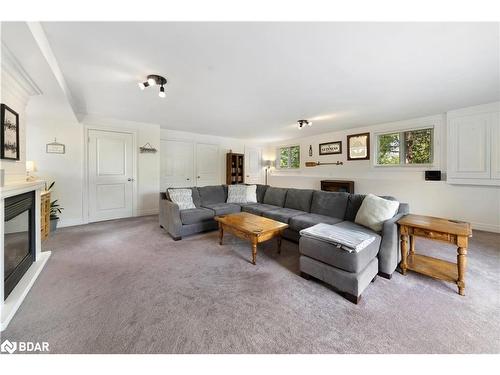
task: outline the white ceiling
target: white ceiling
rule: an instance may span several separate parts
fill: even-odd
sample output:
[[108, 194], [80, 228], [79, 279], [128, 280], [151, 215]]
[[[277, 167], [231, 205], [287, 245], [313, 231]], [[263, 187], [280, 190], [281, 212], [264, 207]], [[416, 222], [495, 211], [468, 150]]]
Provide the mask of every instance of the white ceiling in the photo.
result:
[[[404, 119], [444, 112], [451, 109], [500, 100], [499, 23], [202, 23], [84, 22], [62, 23], [43, 22], [43, 27], [81, 113], [133, 121], [157, 123], [163, 128], [234, 137], [258, 139], [282, 139], [327, 132], [339, 129]], [[160, 74], [168, 78], [167, 97], [160, 100], [157, 87], [140, 91], [136, 84], [148, 74]], [[293, 123], [300, 118], [313, 119], [314, 125], [300, 133]]]

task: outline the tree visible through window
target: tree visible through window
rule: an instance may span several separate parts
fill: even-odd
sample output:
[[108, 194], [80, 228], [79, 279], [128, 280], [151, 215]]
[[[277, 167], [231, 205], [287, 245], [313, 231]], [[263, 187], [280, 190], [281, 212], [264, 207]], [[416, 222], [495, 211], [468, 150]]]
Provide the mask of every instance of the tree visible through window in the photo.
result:
[[381, 134], [377, 136], [377, 164], [382, 165], [400, 165], [431, 164], [433, 160], [433, 128], [427, 128], [394, 133]]
[[293, 168], [300, 168], [300, 146], [295, 146], [283, 147], [279, 148], [279, 167], [284, 169]]

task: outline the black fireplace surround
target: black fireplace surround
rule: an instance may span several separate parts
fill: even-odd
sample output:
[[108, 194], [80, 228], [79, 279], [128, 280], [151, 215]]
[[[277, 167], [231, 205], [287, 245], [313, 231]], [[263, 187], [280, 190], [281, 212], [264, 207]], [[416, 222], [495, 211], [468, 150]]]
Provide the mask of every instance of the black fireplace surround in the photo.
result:
[[11, 197], [5, 198], [4, 233], [4, 298], [5, 300], [35, 260], [35, 194], [33, 191]]

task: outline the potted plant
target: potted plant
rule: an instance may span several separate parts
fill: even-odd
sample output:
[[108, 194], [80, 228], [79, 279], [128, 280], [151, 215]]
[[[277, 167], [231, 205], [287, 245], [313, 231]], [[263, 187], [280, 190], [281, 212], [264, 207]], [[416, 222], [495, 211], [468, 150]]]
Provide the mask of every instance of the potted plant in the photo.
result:
[[[62, 212], [63, 208], [58, 204], [58, 200], [56, 199], [50, 203], [50, 232], [54, 232], [56, 230], [59, 219], [59, 214]], [[55, 183], [55, 181], [53, 181], [47, 190], [51, 190]]]

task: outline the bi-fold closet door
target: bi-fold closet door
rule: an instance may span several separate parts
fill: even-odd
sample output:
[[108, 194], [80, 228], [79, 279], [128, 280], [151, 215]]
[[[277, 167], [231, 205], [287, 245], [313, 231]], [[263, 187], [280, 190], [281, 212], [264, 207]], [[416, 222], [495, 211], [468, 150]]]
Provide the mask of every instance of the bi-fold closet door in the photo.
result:
[[177, 140], [161, 140], [160, 175], [160, 187], [162, 191], [169, 187], [180, 187], [197, 186], [216, 185], [221, 183], [220, 168], [219, 146], [214, 144], [199, 143]]

